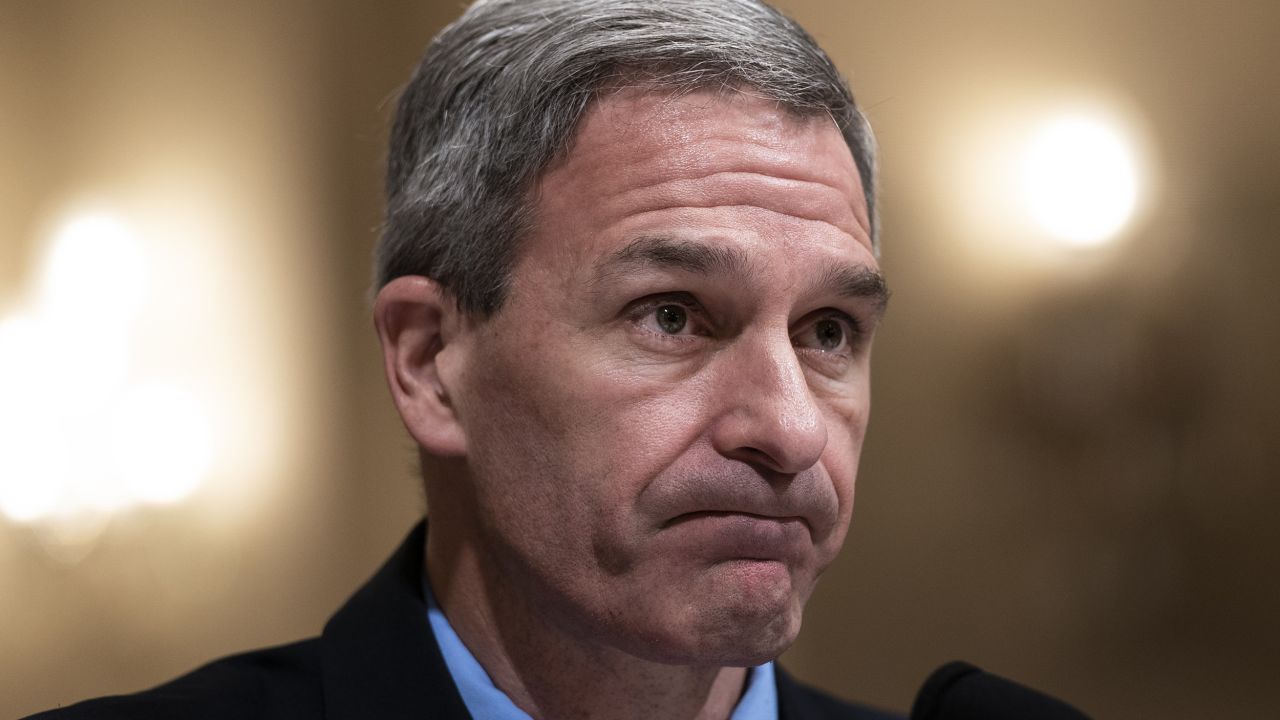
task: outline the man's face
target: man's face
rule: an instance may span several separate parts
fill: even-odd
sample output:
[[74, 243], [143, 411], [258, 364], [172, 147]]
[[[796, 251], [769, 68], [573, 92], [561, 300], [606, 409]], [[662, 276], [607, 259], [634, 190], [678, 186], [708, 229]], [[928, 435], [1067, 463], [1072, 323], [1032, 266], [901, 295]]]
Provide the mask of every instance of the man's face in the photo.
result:
[[770, 102], [735, 93], [696, 93], [678, 98], [635, 90], [604, 97], [585, 115], [568, 156], [545, 174], [536, 188], [534, 228], [522, 244], [505, 306], [464, 338], [465, 364], [452, 400], [466, 437], [467, 462], [478, 508], [473, 530], [506, 586], [537, 609], [543, 621], [586, 639], [665, 663], [745, 665], [773, 658], [793, 641], [814, 583], [843, 543], [851, 511], [857, 462], [868, 418], [870, 339], [884, 301], [859, 178], [847, 146], [829, 118], [798, 119]]

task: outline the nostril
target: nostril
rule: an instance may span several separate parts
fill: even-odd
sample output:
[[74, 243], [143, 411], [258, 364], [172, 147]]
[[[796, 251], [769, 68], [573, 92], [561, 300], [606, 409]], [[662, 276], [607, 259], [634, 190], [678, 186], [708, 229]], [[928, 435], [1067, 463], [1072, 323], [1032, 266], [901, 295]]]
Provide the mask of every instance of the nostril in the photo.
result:
[[746, 446], [738, 448], [735, 454], [737, 459], [750, 465], [772, 485], [784, 485], [788, 483], [794, 478], [795, 474], [782, 467], [774, 455], [758, 448]]

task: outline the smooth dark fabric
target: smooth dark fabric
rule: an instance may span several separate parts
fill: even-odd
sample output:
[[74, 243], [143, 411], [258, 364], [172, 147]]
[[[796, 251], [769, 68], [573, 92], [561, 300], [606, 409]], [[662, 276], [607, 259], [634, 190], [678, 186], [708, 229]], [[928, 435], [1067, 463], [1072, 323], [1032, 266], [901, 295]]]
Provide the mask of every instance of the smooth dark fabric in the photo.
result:
[[[328, 621], [321, 637], [221, 659], [156, 688], [136, 694], [103, 698], [32, 716], [29, 720], [133, 719], [342, 720], [464, 720], [471, 718], [451, 679], [427, 621], [423, 586], [425, 523], [418, 524], [383, 568]], [[839, 719], [850, 720], [891, 720], [899, 717], [843, 702], [797, 683], [778, 667], [777, 680], [781, 720]]]
[[1024, 718], [1039, 720], [1090, 720], [1084, 713], [1060, 700], [1005, 678], [986, 672], [968, 663], [956, 661], [947, 664], [934, 671], [925, 682], [913, 705], [910, 716], [911, 720], [1020, 720]]

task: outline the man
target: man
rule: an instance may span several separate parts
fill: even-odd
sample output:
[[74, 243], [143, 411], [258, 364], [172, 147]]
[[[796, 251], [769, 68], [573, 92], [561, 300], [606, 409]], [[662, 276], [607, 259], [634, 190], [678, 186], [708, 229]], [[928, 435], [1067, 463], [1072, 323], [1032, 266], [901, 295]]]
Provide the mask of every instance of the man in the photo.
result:
[[876, 261], [873, 148], [869, 130], [833, 64], [800, 28], [756, 0], [481, 0], [436, 38], [402, 97], [390, 145], [386, 226], [378, 253], [375, 319], [393, 399], [421, 455], [430, 519], [331, 621], [320, 638], [223, 660], [147, 693], [83, 704], [56, 717], [252, 717], [735, 718], [885, 717], [799, 686], [771, 662], [794, 641], [814, 582], [842, 546], [852, 509], [855, 471], [868, 418], [870, 342], [888, 296]]

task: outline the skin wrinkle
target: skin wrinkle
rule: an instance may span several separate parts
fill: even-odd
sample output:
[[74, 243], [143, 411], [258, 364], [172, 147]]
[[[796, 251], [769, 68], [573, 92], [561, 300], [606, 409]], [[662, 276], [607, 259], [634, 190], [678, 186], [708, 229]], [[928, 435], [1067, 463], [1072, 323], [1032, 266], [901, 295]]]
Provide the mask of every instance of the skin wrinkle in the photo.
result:
[[[629, 190], [617, 196], [609, 196], [606, 202], [641, 211], [658, 210], [676, 206], [710, 208], [727, 205], [723, 198], [748, 198], [756, 207], [803, 219], [828, 222], [845, 232], [867, 242], [865, 213], [858, 211], [850, 201], [851, 193], [822, 178], [805, 177], [801, 174], [781, 177], [750, 169], [720, 170], [714, 168], [715, 154], [689, 159], [701, 165], [688, 168], [678, 176], [648, 187]], [[776, 199], [786, 191], [810, 187], [820, 191], [816, 196], [802, 196], [796, 205], [779, 204]], [[724, 180], [711, 188], [707, 188], [707, 180]], [[639, 195], [644, 200], [638, 201], [627, 194]], [[709, 163], [714, 166], [710, 169], [701, 167]], [[708, 196], [709, 189], [716, 194]]]
[[[649, 212], [659, 212], [676, 208], [713, 210], [723, 208], [754, 208], [762, 212], [771, 212], [810, 222], [822, 222], [830, 225], [853, 238], [859, 237], [861, 233], [858, 218], [848, 211], [844, 199], [813, 198], [808, 206], [786, 206], [779, 204], [775, 198], [790, 189], [789, 183], [774, 183], [772, 187], [762, 188], [746, 197], [751, 203], [737, 203], [725, 202], [723, 197], [696, 197], [678, 191], [683, 186], [696, 184], [697, 180], [671, 182], [666, 187], [652, 190], [640, 199], [628, 198], [627, 207], [634, 207], [636, 216]], [[738, 197], [748, 194], [739, 190]], [[714, 173], [718, 175], [726, 175], [730, 173]]]

